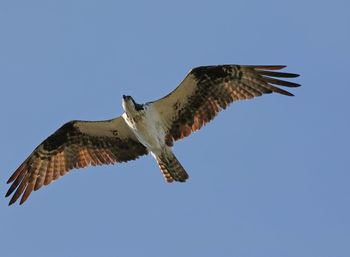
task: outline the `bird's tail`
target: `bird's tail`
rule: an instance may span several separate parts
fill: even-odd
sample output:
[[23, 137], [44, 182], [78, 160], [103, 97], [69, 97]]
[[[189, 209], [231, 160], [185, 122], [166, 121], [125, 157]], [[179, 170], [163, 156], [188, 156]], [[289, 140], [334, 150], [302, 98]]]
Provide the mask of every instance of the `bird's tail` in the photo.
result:
[[179, 162], [171, 150], [172, 149], [168, 149], [168, 151], [163, 152], [159, 155], [157, 155], [153, 154], [162, 172], [164, 177], [168, 183], [175, 181], [181, 182], [185, 182], [189, 177], [189, 176], [185, 170]]

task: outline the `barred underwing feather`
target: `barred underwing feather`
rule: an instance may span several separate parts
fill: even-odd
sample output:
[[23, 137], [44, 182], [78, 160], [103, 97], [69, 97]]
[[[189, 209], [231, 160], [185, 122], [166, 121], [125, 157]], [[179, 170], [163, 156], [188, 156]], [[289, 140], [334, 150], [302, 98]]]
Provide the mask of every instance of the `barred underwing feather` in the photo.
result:
[[[71, 170], [86, 167], [89, 165], [96, 165], [111, 164], [117, 162], [123, 162], [136, 159], [140, 156], [148, 153], [146, 147], [141, 144], [129, 129], [122, 118], [119, 117], [113, 120], [97, 122], [77, 121], [71, 121], [65, 124], [49, 137], [40, 144], [33, 152], [19, 167], [8, 180], [8, 184], [14, 181], [7, 192], [6, 197], [15, 192], [9, 203], [12, 204], [23, 194], [20, 204], [26, 201], [33, 190], [35, 191], [64, 175]], [[116, 130], [118, 130], [118, 136], [116, 136]]]
[[290, 87], [296, 87], [300, 86], [299, 84], [268, 77], [266, 76], [292, 78], [300, 75], [292, 73], [275, 72], [270, 70], [278, 70], [286, 67], [282, 65], [265, 65], [251, 66], [229, 65], [219, 65], [217, 66], [203, 66], [192, 69], [186, 77], [174, 91], [166, 96], [154, 102], [154, 104], [168, 124], [167, 143], [170, 146], [176, 141], [190, 135], [191, 131], [195, 131], [199, 129], [217, 115], [219, 111], [227, 107], [234, 101], [248, 99], [274, 92], [289, 96], [294, 96], [289, 92], [272, 85], [272, 84]]

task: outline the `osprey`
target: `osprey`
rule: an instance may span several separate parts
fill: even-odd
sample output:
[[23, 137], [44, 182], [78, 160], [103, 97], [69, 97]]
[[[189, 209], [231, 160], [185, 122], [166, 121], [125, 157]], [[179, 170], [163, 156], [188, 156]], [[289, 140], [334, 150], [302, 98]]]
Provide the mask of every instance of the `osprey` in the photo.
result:
[[19, 167], [9, 179], [7, 183], [13, 182], [8, 191], [6, 197], [15, 192], [8, 205], [12, 205], [22, 194], [20, 204], [26, 201], [33, 190], [37, 190], [64, 175], [71, 170], [94, 165], [112, 164], [136, 159], [141, 156], [151, 153], [157, 162], [167, 182], [185, 182], [189, 176], [177, 159], [172, 151], [173, 142], [188, 136], [199, 129], [217, 115], [219, 111], [230, 105], [233, 101], [247, 99], [274, 92], [289, 96], [294, 95], [271, 84], [289, 87], [297, 87], [301, 85], [270, 77], [281, 77], [290, 78], [300, 76], [296, 74], [271, 71], [281, 69], [286, 66], [259, 66], [219, 65], [217, 66], [203, 66], [192, 69], [176, 89], [166, 96], [156, 101], [143, 104], [137, 104], [132, 97], [123, 95], [122, 104], [125, 112], [120, 116], [114, 119], [103, 121], [71, 121], [65, 124], [40, 144]]

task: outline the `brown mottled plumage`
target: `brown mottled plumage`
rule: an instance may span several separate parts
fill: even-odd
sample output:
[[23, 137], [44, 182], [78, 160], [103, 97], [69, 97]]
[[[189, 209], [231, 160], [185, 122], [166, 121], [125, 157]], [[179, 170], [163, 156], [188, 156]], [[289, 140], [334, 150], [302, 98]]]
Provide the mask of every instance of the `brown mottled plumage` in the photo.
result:
[[129, 96], [123, 96], [123, 106], [125, 113], [121, 116], [112, 120], [95, 122], [83, 121], [72, 121], [65, 124], [53, 134], [43, 141], [12, 175], [7, 183], [13, 182], [8, 191], [6, 197], [15, 192], [11, 199], [9, 204], [13, 204], [22, 194], [20, 205], [28, 198], [31, 192], [51, 183], [71, 170], [85, 167], [92, 165], [114, 164], [116, 162], [124, 162], [135, 159], [151, 152], [158, 164], [167, 182], [179, 181], [183, 182], [188, 178], [188, 174], [176, 158], [171, 149], [173, 142], [188, 136], [199, 129], [217, 115], [219, 111], [229, 106], [233, 101], [247, 99], [274, 92], [289, 96], [294, 95], [271, 84], [289, 87], [298, 87], [298, 84], [277, 79], [271, 77], [291, 78], [300, 76], [296, 74], [271, 71], [281, 69], [286, 66], [257, 66], [219, 65], [217, 66], [206, 66], [194, 68], [174, 91], [157, 101], [144, 104], [138, 104]]
[[107, 164], [113, 164], [116, 162], [125, 162], [130, 160], [134, 160], [140, 156], [148, 153], [146, 147], [141, 144], [128, 128], [123, 119], [119, 117], [113, 120], [96, 122], [82, 121], [71, 121], [65, 124], [40, 144], [33, 152], [11, 176], [7, 183], [13, 182], [6, 195], [6, 197], [12, 194], [16, 190], [10, 201], [10, 204], [14, 203], [23, 193], [20, 203], [21, 204], [25, 201], [33, 190], [35, 191], [64, 175], [70, 170], [82, 168], [91, 165], [93, 166]]
[[[290, 87], [297, 87], [301, 85], [294, 83], [271, 78], [264, 76], [285, 77], [295, 77], [299, 76], [298, 74], [275, 72], [267, 71], [270, 70], [279, 70], [286, 66], [251, 66], [229, 65], [219, 65], [217, 66], [207, 66], [194, 68], [176, 89], [165, 97], [153, 103], [170, 125], [167, 137], [167, 144], [172, 147], [173, 141], [181, 139], [190, 135], [192, 131], [196, 131], [216, 116], [220, 110], [224, 109], [234, 101], [248, 99], [270, 93], [274, 92], [289, 96], [294, 96], [291, 93], [271, 85], [272, 84], [280, 85]], [[168, 108], [169, 104], [174, 108]]]

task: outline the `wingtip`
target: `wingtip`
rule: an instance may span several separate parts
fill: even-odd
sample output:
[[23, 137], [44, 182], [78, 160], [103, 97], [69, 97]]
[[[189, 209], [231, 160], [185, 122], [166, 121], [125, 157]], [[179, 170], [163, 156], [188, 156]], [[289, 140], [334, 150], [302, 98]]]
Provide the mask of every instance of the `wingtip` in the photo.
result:
[[287, 67], [287, 65], [257, 65], [252, 67], [255, 69], [258, 70], [278, 70], [283, 69]]
[[279, 90], [278, 91], [274, 91], [274, 92], [282, 94], [288, 96], [293, 96], [295, 95], [289, 92], [290, 91], [283, 90], [279, 88], [278, 87]]
[[23, 162], [11, 176], [8, 180], [7, 183], [8, 184], [14, 181], [24, 169], [25, 168], [27, 164], [27, 160]]
[[34, 184], [32, 183], [28, 184], [28, 185], [20, 201], [20, 205], [21, 205], [27, 200], [34, 188]]
[[16, 202], [17, 201], [13, 198], [12, 198], [9, 203], [8, 206], [10, 206]]
[[[17, 200], [19, 198], [16, 198], [12, 197], [12, 198], [8, 204], [8, 206], [10, 206], [14, 204]], [[20, 205], [22, 205], [27, 199], [28, 198], [23, 199], [23, 196], [19, 204]]]
[[9, 191], [11, 190], [8, 190], [5, 196], [6, 197], [10, 196], [12, 192]]
[[285, 74], [285, 77], [293, 78], [301, 76], [299, 75], [301, 74], [291, 73], [282, 73]]

